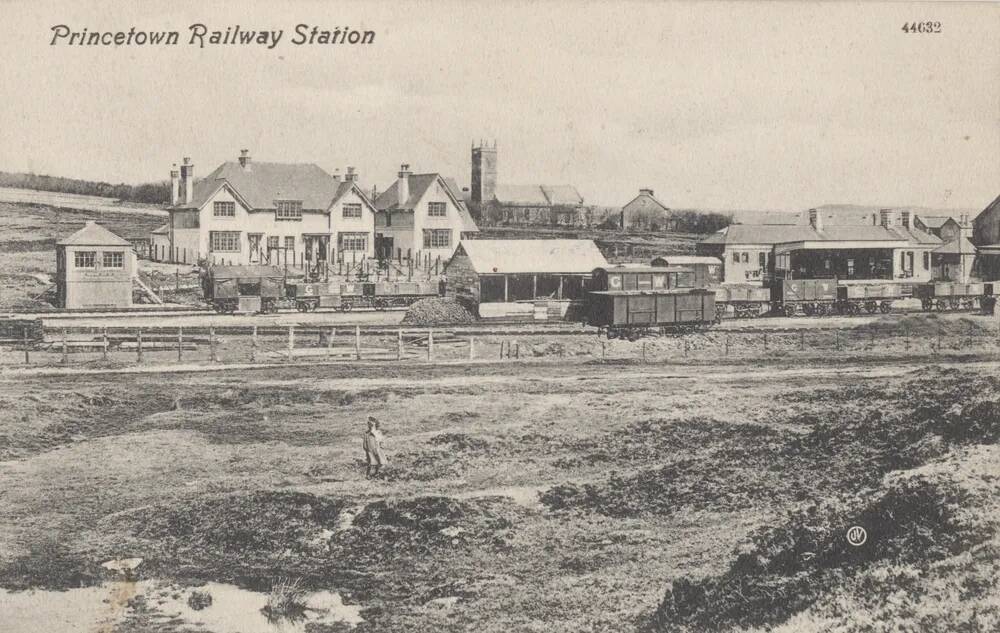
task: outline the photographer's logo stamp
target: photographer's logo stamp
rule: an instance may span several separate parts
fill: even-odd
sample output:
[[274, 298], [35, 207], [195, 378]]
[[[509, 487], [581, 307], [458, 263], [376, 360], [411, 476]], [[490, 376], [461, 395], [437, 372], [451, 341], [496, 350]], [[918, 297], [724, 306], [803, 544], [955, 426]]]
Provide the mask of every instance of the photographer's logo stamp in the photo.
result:
[[867, 532], [862, 526], [852, 526], [847, 531], [846, 536], [848, 543], [853, 546], [858, 547], [864, 544], [867, 540]]

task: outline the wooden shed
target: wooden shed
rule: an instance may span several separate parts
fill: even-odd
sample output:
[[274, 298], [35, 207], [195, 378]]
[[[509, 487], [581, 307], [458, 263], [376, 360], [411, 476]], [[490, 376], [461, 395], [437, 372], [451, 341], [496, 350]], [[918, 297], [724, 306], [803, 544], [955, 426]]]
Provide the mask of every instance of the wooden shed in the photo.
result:
[[119, 308], [132, 306], [132, 282], [136, 269], [136, 257], [131, 243], [94, 222], [88, 222], [84, 227], [64, 240], [57, 242], [57, 301], [59, 306], [65, 308]]
[[538, 240], [463, 240], [446, 267], [449, 293], [477, 304], [481, 318], [563, 318], [572, 303], [582, 301], [586, 285], [594, 269], [608, 265], [605, 258], [592, 240], [542, 239]]

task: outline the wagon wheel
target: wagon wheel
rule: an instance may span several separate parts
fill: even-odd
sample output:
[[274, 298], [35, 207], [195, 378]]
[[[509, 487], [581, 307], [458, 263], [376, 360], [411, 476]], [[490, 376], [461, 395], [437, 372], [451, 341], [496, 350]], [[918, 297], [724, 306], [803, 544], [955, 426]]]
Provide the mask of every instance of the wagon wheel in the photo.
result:
[[961, 304], [962, 302], [962, 310], [970, 310], [974, 309], [975, 299], [973, 298], [967, 297], [962, 299]]
[[925, 297], [921, 299], [922, 311], [931, 311], [933, 308], [933, 300]]
[[951, 298], [949, 301], [949, 305], [950, 309], [954, 310], [958, 310], [960, 307], [960, 300], [957, 298]]
[[344, 301], [341, 307], [342, 311], [347, 312], [351, 311], [353, 307], [353, 306], [352, 302], [348, 301]]
[[882, 301], [879, 306], [880, 310], [883, 314], [888, 314], [891, 310], [891, 302], [887, 301]]
[[946, 311], [948, 308], [948, 303], [946, 299], [937, 299], [935, 303], [936, 307], [939, 311]]
[[716, 322], [720, 322], [724, 316], [726, 312], [726, 308], [725, 304], [717, 304], [715, 307]]
[[808, 303], [803, 304], [803, 309], [804, 313], [808, 316], [813, 316], [816, 312], [816, 304]]
[[864, 309], [870, 314], [874, 314], [878, 309], [878, 304], [874, 301], [866, 301], [864, 305]]
[[793, 304], [787, 304], [783, 306], [783, 311], [786, 317], [793, 317], [796, 313], [798, 307]]

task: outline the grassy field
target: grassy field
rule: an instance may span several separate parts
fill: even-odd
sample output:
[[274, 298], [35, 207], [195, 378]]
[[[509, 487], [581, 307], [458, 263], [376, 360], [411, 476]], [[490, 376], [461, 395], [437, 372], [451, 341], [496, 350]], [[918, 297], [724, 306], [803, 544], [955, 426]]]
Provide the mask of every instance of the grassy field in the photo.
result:
[[[309, 591], [334, 591], [361, 612], [356, 631], [743, 631], [898, 630], [886, 622], [899, 621], [915, 630], [995, 630], [998, 620], [997, 446], [1000, 418], [996, 364], [918, 368], [899, 365], [762, 364], [751, 370], [569, 362], [564, 365], [298, 368], [163, 377], [157, 374], [0, 379], [0, 586], [9, 590], [93, 587], [107, 577], [99, 562], [141, 556], [140, 578], [169, 584], [165, 592], [220, 592], [229, 585], [260, 592], [294, 581]], [[205, 631], [162, 611], [161, 599], [136, 594], [134, 587], [105, 614], [109, 631]], [[365, 481], [360, 446], [364, 419], [371, 413], [384, 420], [390, 465], [383, 480]], [[842, 537], [854, 523], [869, 530], [868, 546], [852, 549]], [[308, 624], [309, 633], [349, 630], [345, 624]]]
[[[13, 309], [35, 309], [46, 306], [32, 300], [49, 286], [56, 269], [55, 244], [84, 226], [87, 221], [98, 221], [113, 232], [126, 237], [148, 233], [162, 225], [165, 220], [164, 216], [127, 209], [114, 211], [103, 208], [66, 208], [45, 204], [0, 201], [0, 308]], [[73, 204], [73, 201], [62, 201], [58, 203]]]

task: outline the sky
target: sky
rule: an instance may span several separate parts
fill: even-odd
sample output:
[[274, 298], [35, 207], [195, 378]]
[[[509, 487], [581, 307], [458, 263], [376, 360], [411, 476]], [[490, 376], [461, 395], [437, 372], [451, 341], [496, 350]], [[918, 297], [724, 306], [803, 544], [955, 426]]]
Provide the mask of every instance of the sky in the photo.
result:
[[[404, 162], [417, 172], [440, 172], [468, 185], [470, 145], [484, 138], [497, 143], [500, 183], [573, 184], [591, 204], [621, 206], [647, 187], [670, 208], [795, 209], [838, 203], [982, 209], [1000, 192], [1000, 3], [842, 3], [412, 2], [179, 2], [159, 3], [4, 2], [0, 29], [0, 169], [136, 184], [166, 179], [171, 165], [189, 155], [202, 176], [247, 147], [256, 161], [314, 162], [329, 171], [355, 166], [365, 187], [387, 188]], [[50, 46], [52, 27], [60, 23], [76, 31], [178, 30], [183, 45], [169, 47]], [[188, 46], [188, 26], [196, 22], [214, 29], [284, 29], [279, 46]], [[375, 30], [374, 45], [290, 45], [295, 24]], [[915, 20], [941, 22], [941, 34], [903, 33], [902, 26]]]

